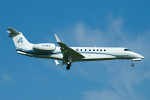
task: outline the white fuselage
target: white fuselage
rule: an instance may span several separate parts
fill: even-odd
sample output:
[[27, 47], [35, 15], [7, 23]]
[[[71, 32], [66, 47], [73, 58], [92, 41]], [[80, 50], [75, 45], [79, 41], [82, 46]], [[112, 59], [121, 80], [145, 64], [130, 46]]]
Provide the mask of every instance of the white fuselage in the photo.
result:
[[[84, 58], [80, 59], [82, 58], [76, 59], [78, 58], [72, 58], [72, 62], [81, 61], [90, 61], [105, 60], [122, 59], [139, 59], [139, 60], [143, 58], [144, 58], [144, 57], [138, 54], [128, 50], [128, 49], [121, 47], [117, 48], [119, 47], [71, 47], [71, 48], [84, 56]], [[23, 50], [17, 49], [18, 53], [21, 54], [26, 55], [31, 57], [42, 58], [46, 58], [59, 60], [63, 60], [63, 55], [60, 49], [60, 47], [56, 47], [56, 50], [54, 51], [44, 52], [46, 51], [41, 52], [43, 51], [36, 51], [32, 49], [33, 50]]]

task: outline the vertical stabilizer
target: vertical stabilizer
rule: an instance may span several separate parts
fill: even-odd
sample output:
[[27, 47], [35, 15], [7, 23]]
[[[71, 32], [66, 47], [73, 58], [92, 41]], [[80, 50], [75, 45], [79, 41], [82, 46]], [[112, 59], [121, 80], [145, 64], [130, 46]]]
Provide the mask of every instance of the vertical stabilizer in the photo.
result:
[[28, 42], [26, 38], [25, 38], [21, 32], [19, 32], [12, 28], [8, 28], [9, 31], [6, 32], [10, 34], [9, 37], [12, 37], [15, 45], [17, 49], [27, 49], [28, 50], [32, 48], [32, 44]]

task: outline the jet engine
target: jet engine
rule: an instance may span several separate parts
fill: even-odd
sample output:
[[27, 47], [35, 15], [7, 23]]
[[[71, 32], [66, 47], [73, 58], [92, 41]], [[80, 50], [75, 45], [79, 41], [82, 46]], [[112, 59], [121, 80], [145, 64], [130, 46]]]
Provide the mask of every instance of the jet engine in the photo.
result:
[[56, 48], [55, 44], [47, 43], [42, 43], [40, 44], [35, 44], [33, 45], [33, 49], [36, 51], [43, 51], [47, 52], [54, 51]]

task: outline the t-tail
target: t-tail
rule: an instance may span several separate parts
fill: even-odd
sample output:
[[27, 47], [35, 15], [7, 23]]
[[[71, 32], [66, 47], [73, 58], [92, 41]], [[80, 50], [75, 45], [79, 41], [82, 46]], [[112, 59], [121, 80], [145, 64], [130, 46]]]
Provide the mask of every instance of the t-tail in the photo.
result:
[[9, 37], [12, 37], [15, 45], [16, 47], [16, 49], [23, 50], [31, 50], [32, 49], [32, 45], [34, 44], [29, 43], [26, 38], [25, 38], [21, 32], [19, 32], [12, 28], [8, 28], [9, 31], [6, 32], [9, 33]]

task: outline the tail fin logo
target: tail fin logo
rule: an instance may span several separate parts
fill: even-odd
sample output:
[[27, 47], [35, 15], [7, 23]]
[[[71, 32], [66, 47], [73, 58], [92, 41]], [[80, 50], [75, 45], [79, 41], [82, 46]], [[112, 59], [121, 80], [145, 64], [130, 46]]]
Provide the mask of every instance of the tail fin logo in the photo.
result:
[[20, 37], [17, 43], [21, 43], [19, 42], [23, 43], [23, 40], [22, 39], [24, 38]]

